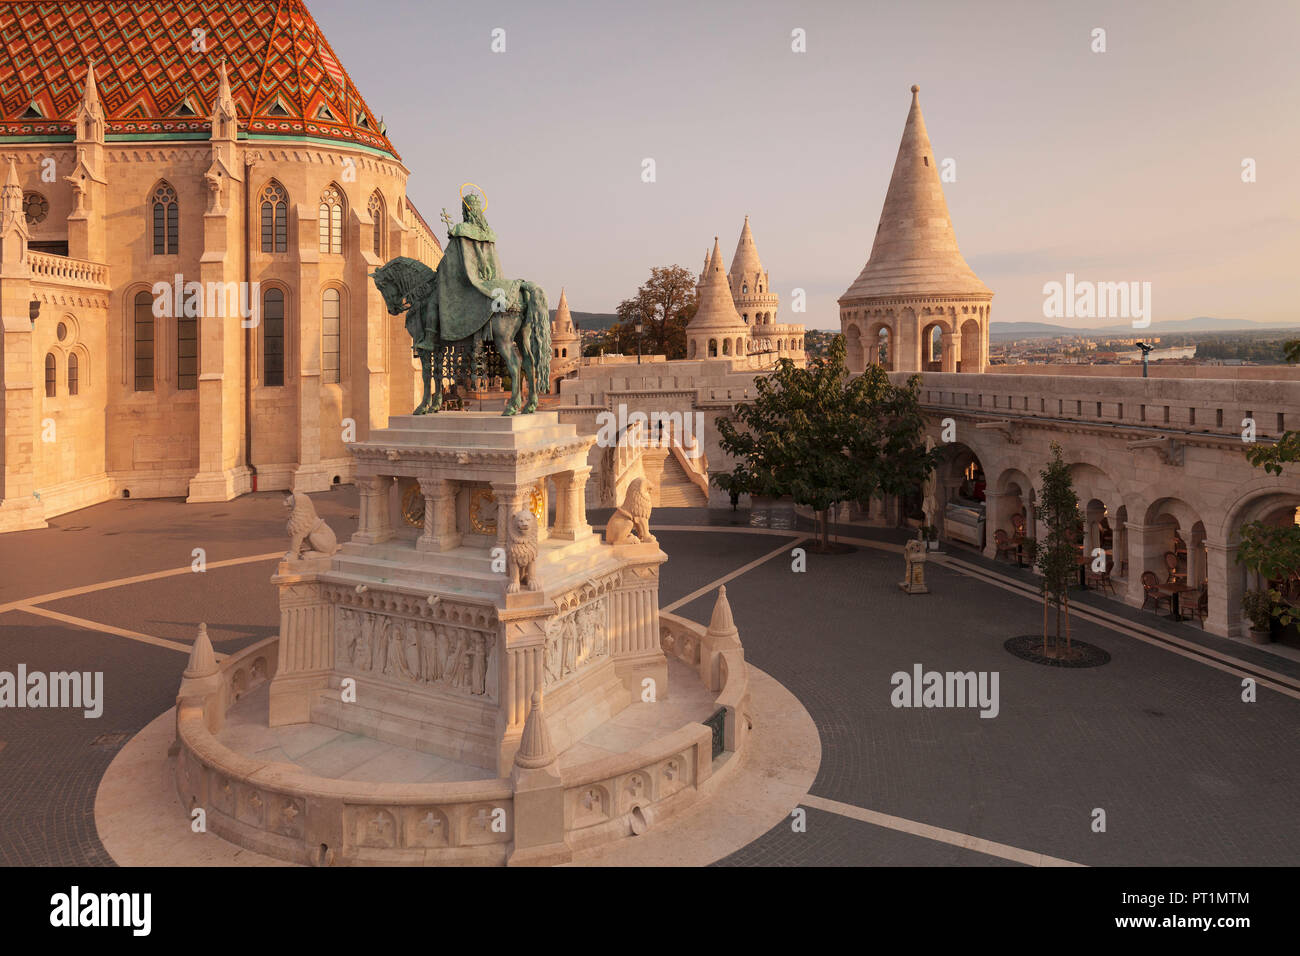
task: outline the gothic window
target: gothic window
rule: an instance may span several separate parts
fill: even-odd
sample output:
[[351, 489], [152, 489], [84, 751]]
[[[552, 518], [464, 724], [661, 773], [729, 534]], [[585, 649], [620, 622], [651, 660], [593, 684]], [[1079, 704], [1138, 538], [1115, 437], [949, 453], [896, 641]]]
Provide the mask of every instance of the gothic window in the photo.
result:
[[332, 183], [322, 194], [319, 209], [319, 251], [325, 253], [342, 254], [343, 201], [342, 191]]
[[42, 194], [35, 192], [26, 192], [23, 196], [23, 206], [26, 222], [30, 225], [35, 225], [44, 221], [47, 217], [49, 205], [47, 200]]
[[152, 196], [152, 231], [154, 255], [178, 254], [178, 210], [177, 195], [173, 187], [164, 180], [155, 189]]
[[194, 317], [182, 317], [177, 320], [177, 389], [182, 390], [197, 390], [198, 368], [198, 319]]
[[338, 289], [325, 289], [322, 296], [321, 383], [340, 383], [341, 326], [341, 297]]
[[282, 253], [287, 251], [287, 193], [277, 181], [271, 180], [263, 188], [259, 197], [261, 216], [261, 251], [265, 253]]
[[44, 361], [45, 383], [45, 397], [53, 399], [56, 395], [56, 360], [53, 353], [47, 353]]
[[284, 293], [278, 289], [268, 289], [263, 296], [262, 322], [263, 330], [263, 369], [262, 384], [266, 386], [284, 386], [285, 350], [284, 320], [285, 316]]
[[153, 311], [153, 300], [150, 293], [141, 291], [134, 298], [134, 391], [154, 391], [154, 339], [155, 327]]
[[79, 392], [79, 357], [75, 352], [69, 354], [67, 365], [67, 391], [70, 396], [76, 396]]
[[368, 212], [374, 224], [373, 252], [376, 257], [383, 261], [383, 243], [385, 228], [384, 203], [381, 195], [377, 189], [371, 196], [368, 205]]

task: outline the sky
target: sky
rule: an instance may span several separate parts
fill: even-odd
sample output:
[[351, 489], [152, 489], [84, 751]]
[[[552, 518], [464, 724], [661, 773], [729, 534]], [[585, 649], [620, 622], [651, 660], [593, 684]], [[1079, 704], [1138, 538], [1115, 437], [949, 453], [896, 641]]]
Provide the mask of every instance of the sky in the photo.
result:
[[[442, 237], [441, 208], [458, 217], [458, 187], [469, 180], [483, 189], [506, 273], [540, 282], [554, 304], [563, 285], [574, 311], [610, 312], [659, 266], [677, 263], [698, 273], [716, 234], [729, 265], [746, 214], [780, 303], [777, 320], [838, 329], [838, 300], [866, 263], [915, 83], [937, 161], [953, 159], [956, 179], [943, 185], [961, 251], [993, 293], [992, 321], [1051, 321], [1074, 328], [1116, 323], [1043, 316], [1046, 282], [1150, 282], [1154, 321], [1206, 316], [1300, 326], [1300, 1], [1065, 2], [1058, 0], [764, 2], [760, 0], [430, 3], [425, 0], [307, 0], [308, 6], [411, 172], [407, 193]], [[792, 315], [791, 295], [803, 288], [808, 309]], [[643, 182], [643, 160], [654, 159], [655, 182]], [[794, 30], [804, 30], [806, 52], [792, 51]], [[491, 50], [496, 29], [504, 30], [505, 52]], [[1256, 182], [1241, 181], [1247, 159], [1254, 161]], [[1097, 28], [1105, 31], [1105, 52], [1093, 52]]]

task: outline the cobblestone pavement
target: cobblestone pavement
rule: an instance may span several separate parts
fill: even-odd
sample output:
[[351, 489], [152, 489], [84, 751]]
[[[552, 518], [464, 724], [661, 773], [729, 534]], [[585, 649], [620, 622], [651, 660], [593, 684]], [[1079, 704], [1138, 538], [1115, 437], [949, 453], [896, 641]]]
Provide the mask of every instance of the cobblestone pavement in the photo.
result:
[[[824, 753], [812, 795], [1083, 864], [1295, 864], [1300, 861], [1300, 830], [1292, 813], [1300, 784], [1297, 754], [1300, 701], [1261, 687], [1256, 704], [1242, 703], [1240, 678], [1092, 623], [1076, 622], [1073, 634], [1112, 653], [1111, 663], [1091, 670], [1047, 669], [1013, 657], [1001, 648], [1006, 637], [1041, 629], [1041, 605], [963, 574], [930, 565], [930, 596], [900, 593], [901, 557], [861, 541], [850, 555], [807, 555], [807, 572], [793, 572], [789, 556], [774, 556], [727, 583], [747, 657], [790, 689], [814, 717]], [[275, 632], [279, 616], [269, 578], [284, 544], [282, 494], [275, 491], [210, 506], [164, 501], [115, 501], [56, 519], [50, 529], [0, 536], [0, 669], [104, 671], [105, 712], [95, 721], [68, 710], [0, 710], [0, 865], [109, 864], [92, 824], [95, 787], [122, 740], [171, 706], [186, 659], [183, 652], [68, 624], [23, 610], [22, 603], [40, 598], [40, 608], [186, 645], [204, 620], [218, 652], [228, 653]], [[784, 822], [719, 865], [1007, 865], [1009, 861], [807, 806], [804, 833]], [[699, 531], [655, 531], [670, 559], [661, 572], [661, 603], [666, 606], [793, 540], [749, 530], [747, 513], [663, 510], [652, 521], [659, 526], [707, 525]], [[998, 672], [999, 715], [985, 720], [973, 709], [894, 708], [890, 675], [917, 664], [926, 670]], [[344, 487], [313, 497], [342, 540], [356, 527], [356, 490]], [[172, 569], [183, 572], [68, 596], [64, 591]], [[707, 623], [714, 599], [711, 592], [677, 609], [684, 616]], [[202, 548], [209, 568], [200, 575], [189, 570], [194, 548]], [[901, 533], [840, 529], [897, 544]], [[1105, 833], [1091, 830], [1096, 808], [1106, 811]], [[606, 513], [592, 511], [590, 523], [598, 529]]]

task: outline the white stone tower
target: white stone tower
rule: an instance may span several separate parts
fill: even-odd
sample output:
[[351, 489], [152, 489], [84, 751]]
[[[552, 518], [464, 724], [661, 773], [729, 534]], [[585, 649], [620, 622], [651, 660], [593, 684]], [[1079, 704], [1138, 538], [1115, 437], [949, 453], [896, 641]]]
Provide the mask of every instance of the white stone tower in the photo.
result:
[[735, 306], [745, 323], [750, 326], [753, 339], [751, 345], [753, 351], [772, 351], [776, 344], [769, 334], [779, 303], [777, 295], [771, 291], [768, 275], [762, 264], [751, 232], [748, 215], [746, 216], [728, 275], [728, 280]]
[[698, 295], [698, 310], [686, 328], [687, 359], [721, 358], [744, 359], [749, 354], [750, 329], [737, 311], [723, 265], [717, 237]]
[[551, 393], [558, 392], [558, 381], [568, 376], [576, 370], [581, 363], [581, 343], [580, 336], [573, 324], [565, 290], [563, 287], [551, 329], [551, 339], [553, 354], [551, 364]]
[[[869, 363], [881, 362], [890, 371], [982, 372], [987, 365], [989, 312], [993, 293], [973, 272], [960, 253], [945, 201], [938, 170], [920, 108], [917, 86], [911, 87], [913, 97], [869, 260], [855, 281], [839, 300], [841, 325], [846, 341], [849, 370], [861, 373]], [[942, 340], [936, 355], [935, 340]]]

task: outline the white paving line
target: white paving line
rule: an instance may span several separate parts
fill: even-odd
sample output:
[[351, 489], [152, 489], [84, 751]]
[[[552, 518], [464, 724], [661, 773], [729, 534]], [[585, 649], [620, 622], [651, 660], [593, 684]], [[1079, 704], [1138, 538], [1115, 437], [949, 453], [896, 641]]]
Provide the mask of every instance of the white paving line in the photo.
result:
[[[1248, 677], [1260, 685], [1300, 701], [1300, 691], [1279, 682], [1259, 675], [1271, 674], [1279, 680], [1283, 677], [1261, 666], [1226, 656], [1207, 648], [1199, 651], [1186, 649], [1189, 643], [1172, 635], [1152, 637], [1142, 632], [1143, 625], [1127, 621], [1086, 605], [1073, 604], [1070, 609], [1072, 614], [1120, 634], [1179, 655], [1238, 677]], [[1035, 601], [1041, 600], [1040, 594], [1029, 590], [1021, 583], [1003, 577], [994, 572], [950, 558], [937, 563], [968, 576]]]
[[1030, 851], [938, 827], [808, 794], [799, 801], [804, 805], [878, 826], [966, 849], [975, 852], [1031, 866], [1081, 867], [1086, 865]]
[[807, 536], [799, 536], [792, 538], [781, 546], [722, 577], [711, 582], [671, 604], [659, 610], [663, 613], [670, 613], [726, 583], [776, 556], [785, 553], [791, 548], [806, 540]]
[[[21, 611], [49, 618], [84, 629], [97, 631], [160, 647], [179, 651], [188, 655], [192, 646], [179, 642], [173, 641], [62, 613], [33, 605], [20, 605], [16, 607], [5, 606], [4, 611]], [[216, 659], [221, 660], [226, 655], [216, 654]]]
[[[101, 590], [191, 573], [196, 573], [190, 564], [181, 567], [102, 582], [20, 599], [0, 605], [0, 613]], [[206, 566], [208, 570], [259, 562], [282, 557], [283, 551], [210, 562]]]

